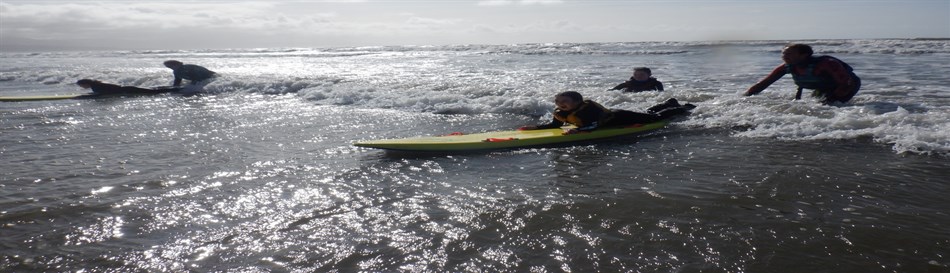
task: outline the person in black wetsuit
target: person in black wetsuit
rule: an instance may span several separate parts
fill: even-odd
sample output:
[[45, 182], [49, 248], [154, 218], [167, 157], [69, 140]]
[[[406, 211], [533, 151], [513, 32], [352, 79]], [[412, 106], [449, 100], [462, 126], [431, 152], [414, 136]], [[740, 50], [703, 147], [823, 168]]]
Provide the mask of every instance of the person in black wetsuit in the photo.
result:
[[660, 91], [663, 91], [663, 84], [653, 77], [650, 69], [646, 67], [636, 67], [632, 76], [629, 80], [616, 86], [609, 90], [621, 90], [625, 92]]
[[690, 104], [680, 105], [676, 99], [670, 99], [663, 103], [649, 108], [647, 113], [642, 113], [624, 110], [614, 110], [608, 109], [593, 101], [584, 99], [580, 93], [572, 91], [566, 91], [555, 96], [555, 101], [556, 108], [553, 119], [549, 124], [525, 126], [518, 130], [532, 130], [558, 128], [566, 124], [573, 124], [578, 128], [568, 130], [563, 134], [572, 134], [592, 131], [599, 128], [658, 122], [679, 115], [685, 114], [696, 106]]
[[171, 88], [149, 89], [132, 86], [122, 86], [114, 84], [104, 83], [100, 81], [88, 79], [81, 79], [76, 82], [77, 85], [85, 89], [91, 89], [94, 95], [108, 95], [131, 94], [155, 94], [167, 92], [171, 92], [179, 90], [181, 88]]
[[167, 67], [173, 70], [174, 79], [173, 86], [180, 86], [183, 79], [191, 81], [188, 85], [184, 87], [183, 92], [186, 93], [195, 93], [203, 89], [203, 87], [210, 83], [217, 75], [216, 73], [201, 66], [190, 64], [185, 64], [176, 60], [166, 60], [163, 64]]

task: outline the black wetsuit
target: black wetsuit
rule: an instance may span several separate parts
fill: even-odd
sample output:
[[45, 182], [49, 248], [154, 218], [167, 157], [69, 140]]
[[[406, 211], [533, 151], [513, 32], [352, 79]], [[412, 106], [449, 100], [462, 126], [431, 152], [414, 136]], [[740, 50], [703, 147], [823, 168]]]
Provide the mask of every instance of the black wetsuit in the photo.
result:
[[174, 78], [175, 77], [173, 85], [177, 86], [181, 84], [182, 79], [187, 79], [194, 83], [209, 79], [215, 77], [216, 73], [205, 68], [197, 65], [187, 64], [183, 64], [177, 69], [173, 69]]
[[662, 83], [655, 78], [651, 77], [645, 81], [637, 81], [632, 77], [627, 81], [614, 87], [610, 90], [618, 90], [622, 89], [623, 92], [631, 92], [654, 91], [663, 91], [663, 87]]
[[173, 92], [178, 90], [181, 88], [171, 88], [149, 89], [131, 86], [122, 86], [113, 84], [97, 82], [95, 83], [89, 83], [90, 87], [93, 92], [93, 95], [110, 95], [133, 94], [155, 94], [169, 92]]
[[608, 127], [650, 123], [661, 121], [677, 115], [683, 114], [688, 112], [688, 108], [679, 105], [674, 98], [662, 104], [650, 107], [650, 113], [642, 113], [624, 110], [610, 110], [593, 101], [586, 100], [576, 109], [572, 111], [567, 111], [555, 110], [553, 119], [550, 123], [537, 126], [537, 129], [543, 129], [558, 128], [568, 123], [578, 126], [577, 131], [592, 131], [601, 127]]
[[136, 93], [140, 93], [153, 92], [153, 90], [147, 89], [131, 86], [121, 86], [113, 84], [103, 83], [92, 83], [89, 84], [92, 91], [97, 94], [115, 94]]

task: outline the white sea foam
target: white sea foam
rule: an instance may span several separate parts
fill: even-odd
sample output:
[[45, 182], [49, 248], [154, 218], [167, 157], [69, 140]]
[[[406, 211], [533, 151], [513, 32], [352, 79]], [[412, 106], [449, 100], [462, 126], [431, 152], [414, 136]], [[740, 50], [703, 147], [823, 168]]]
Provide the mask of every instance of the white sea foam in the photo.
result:
[[[758, 96], [744, 97], [739, 95], [780, 63], [778, 53], [787, 41], [748, 41], [558, 44], [413, 46], [334, 48], [233, 49], [229, 50], [0, 53], [0, 95], [17, 94], [35, 90], [82, 91], [72, 85], [77, 79], [88, 78], [125, 85], [158, 86], [171, 84], [171, 71], [160, 64], [167, 59], [176, 59], [205, 66], [221, 74], [220, 78], [206, 88], [206, 92], [217, 94], [294, 94], [303, 100], [317, 104], [443, 114], [474, 114], [491, 113], [525, 115], [543, 120], [549, 118], [552, 96], [560, 91], [574, 90], [609, 107], [638, 111], [672, 97], [699, 105], [692, 116], [680, 123], [688, 127], [734, 130], [734, 137], [771, 138], [793, 141], [833, 140], [867, 138], [891, 145], [897, 153], [950, 154], [950, 87], [945, 79], [950, 67], [950, 40], [811, 40], [802, 42], [812, 44], [818, 54], [831, 54], [852, 64], [864, 81], [863, 90], [847, 105], [824, 106], [811, 99], [791, 101], [794, 86], [788, 78], [781, 80]], [[635, 66], [652, 67], [655, 76], [665, 84], [667, 92], [625, 93], [606, 90], [626, 80]]]

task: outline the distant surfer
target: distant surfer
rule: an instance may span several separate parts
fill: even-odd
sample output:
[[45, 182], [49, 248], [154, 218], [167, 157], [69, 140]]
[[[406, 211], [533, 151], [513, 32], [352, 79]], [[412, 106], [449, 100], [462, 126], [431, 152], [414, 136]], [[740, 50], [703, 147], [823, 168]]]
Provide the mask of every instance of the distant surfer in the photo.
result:
[[675, 116], [684, 114], [696, 106], [689, 104], [682, 105], [675, 99], [670, 99], [661, 104], [650, 107], [647, 113], [642, 113], [624, 110], [611, 110], [591, 100], [585, 100], [579, 92], [567, 91], [556, 95], [554, 102], [556, 107], [553, 120], [547, 124], [521, 127], [520, 130], [532, 130], [558, 128], [566, 124], [573, 124], [578, 128], [568, 130], [563, 134], [572, 134], [592, 131], [599, 128], [651, 123], [668, 119]]
[[655, 91], [663, 91], [663, 87], [662, 83], [652, 76], [652, 72], [650, 68], [644, 67], [636, 67], [631, 78], [625, 82], [614, 87], [609, 90], [622, 90], [622, 92], [632, 92]]
[[182, 80], [185, 79], [191, 82], [183, 88], [182, 93], [191, 94], [197, 93], [203, 89], [203, 87], [213, 81], [217, 74], [201, 66], [190, 64], [185, 64], [176, 60], [169, 60], [164, 62], [165, 66], [173, 70], [174, 79], [173, 86], [181, 86]]
[[836, 102], [847, 102], [857, 93], [861, 85], [861, 80], [853, 71], [852, 67], [839, 59], [829, 56], [813, 56], [813, 50], [809, 45], [801, 44], [792, 44], [785, 47], [782, 52], [782, 59], [785, 63], [777, 67], [766, 77], [746, 91], [743, 95], [748, 96], [758, 94], [786, 74], [791, 74], [798, 89], [795, 99], [800, 99], [803, 88], [813, 90], [812, 96], [821, 98], [823, 103], [828, 104]]
[[163, 88], [149, 89], [132, 86], [122, 86], [114, 84], [104, 83], [98, 80], [82, 79], [76, 82], [77, 85], [85, 89], [91, 89], [94, 95], [107, 95], [130, 94], [155, 94], [167, 92], [171, 92], [179, 90], [181, 88]]

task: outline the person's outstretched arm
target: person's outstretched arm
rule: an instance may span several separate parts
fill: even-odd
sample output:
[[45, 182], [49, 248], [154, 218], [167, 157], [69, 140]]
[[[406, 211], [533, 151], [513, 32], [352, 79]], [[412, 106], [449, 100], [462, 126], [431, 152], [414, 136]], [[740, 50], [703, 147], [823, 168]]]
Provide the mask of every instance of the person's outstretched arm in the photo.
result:
[[754, 85], [747, 90], [744, 94], [744, 96], [748, 96], [757, 94], [761, 92], [775, 82], [781, 78], [786, 74], [786, 69], [785, 65], [780, 65], [773, 70], [770, 74]]

